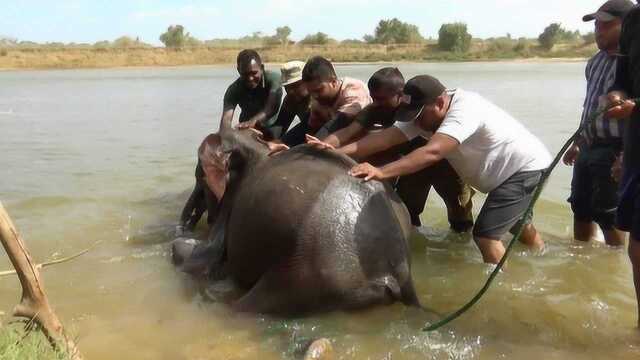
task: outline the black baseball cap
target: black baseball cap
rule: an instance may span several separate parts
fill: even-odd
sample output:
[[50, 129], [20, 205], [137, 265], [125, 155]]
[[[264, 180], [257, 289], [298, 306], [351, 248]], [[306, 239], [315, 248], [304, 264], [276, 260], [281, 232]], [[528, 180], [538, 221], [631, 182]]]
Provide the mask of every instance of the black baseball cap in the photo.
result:
[[406, 98], [406, 102], [399, 107], [394, 117], [394, 121], [406, 122], [415, 120], [421, 113], [425, 105], [429, 105], [435, 102], [435, 100], [445, 92], [446, 88], [442, 85], [438, 79], [428, 75], [420, 75], [408, 80], [403, 89], [403, 92]]
[[583, 21], [587, 22], [595, 19], [599, 21], [608, 22], [613, 20], [617, 18], [624, 18], [629, 11], [635, 6], [634, 3], [629, 0], [609, 0], [602, 5], [596, 12], [584, 16]]

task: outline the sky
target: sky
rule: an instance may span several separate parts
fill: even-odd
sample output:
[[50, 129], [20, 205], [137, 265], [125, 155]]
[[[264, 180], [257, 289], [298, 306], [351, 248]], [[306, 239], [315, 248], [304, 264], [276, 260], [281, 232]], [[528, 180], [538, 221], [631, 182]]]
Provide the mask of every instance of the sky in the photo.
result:
[[361, 38], [366, 34], [371, 34], [380, 20], [394, 18], [417, 25], [423, 36], [437, 38], [437, 31], [443, 23], [466, 22], [472, 36], [482, 38], [503, 36], [509, 33], [514, 37], [537, 37], [547, 25], [559, 21], [565, 28], [585, 33], [593, 30], [593, 23], [582, 23], [582, 16], [596, 10], [605, 0], [211, 0], [207, 1], [145, 0], [0, 0], [0, 35], [27, 41], [93, 43], [103, 40], [112, 40], [123, 35], [138, 37], [145, 42], [160, 46], [159, 36], [169, 25], [180, 24], [195, 37], [202, 40], [217, 38], [236, 38], [259, 31], [265, 34], [274, 34], [276, 27], [287, 25], [292, 29], [291, 39], [298, 40], [309, 34], [321, 31], [338, 40]]

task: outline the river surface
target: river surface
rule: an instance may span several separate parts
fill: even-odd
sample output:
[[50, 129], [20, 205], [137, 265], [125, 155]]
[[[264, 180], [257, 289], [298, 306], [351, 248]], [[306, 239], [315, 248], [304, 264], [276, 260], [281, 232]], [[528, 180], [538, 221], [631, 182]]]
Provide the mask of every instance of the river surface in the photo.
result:
[[[206, 67], [0, 72], [0, 199], [13, 218], [37, 262], [69, 255], [100, 242], [96, 248], [77, 260], [45, 269], [42, 273], [50, 300], [88, 359], [295, 359], [306, 338], [327, 337], [333, 342], [338, 359], [634, 359], [640, 356], [640, 337], [635, 327], [636, 309], [629, 261], [624, 250], [607, 247], [600, 242], [576, 243], [571, 236], [571, 212], [565, 200], [569, 194], [570, 169], [562, 165], [555, 172], [536, 209], [535, 225], [543, 232], [548, 248], [542, 253], [530, 253], [518, 244], [507, 267], [478, 305], [444, 329], [431, 333], [420, 332], [426, 316], [400, 304], [354, 313], [336, 313], [291, 320], [234, 314], [226, 304], [209, 301], [185, 275], [176, 272], [169, 261], [168, 245], [180, 210], [194, 182], [195, 150], [204, 136], [217, 129], [224, 91], [236, 76], [233, 66]], [[570, 63], [508, 63], [400, 64], [406, 78], [427, 72], [440, 78], [445, 85], [476, 91], [508, 110], [540, 137], [554, 155], [578, 125], [584, 93], [584, 62]], [[412, 240], [413, 273], [421, 303], [440, 314], [451, 313], [477, 292], [490, 272], [469, 236], [450, 234], [441, 201], [433, 192], [422, 220], [427, 225]], [[0, 277], [0, 310], [8, 314], [21, 296], [17, 279]], [[337, 66], [339, 74], [365, 80], [382, 65]], [[12, 268], [5, 256], [0, 256], [0, 270]], [[482, 204], [482, 197], [476, 197], [476, 209]]]

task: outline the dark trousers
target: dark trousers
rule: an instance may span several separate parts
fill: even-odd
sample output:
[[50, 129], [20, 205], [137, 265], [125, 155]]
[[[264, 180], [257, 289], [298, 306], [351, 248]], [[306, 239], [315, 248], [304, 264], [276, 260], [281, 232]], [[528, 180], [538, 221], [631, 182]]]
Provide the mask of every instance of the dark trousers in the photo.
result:
[[[425, 204], [431, 188], [435, 189], [446, 205], [449, 224], [454, 231], [459, 232], [469, 231], [473, 226], [473, 219], [472, 212], [473, 206], [472, 197], [476, 192], [464, 182], [455, 171], [447, 160], [443, 160], [416, 173], [400, 177], [395, 184], [396, 191], [407, 207], [411, 217], [412, 225], [421, 226], [420, 215], [424, 210]], [[412, 141], [395, 148], [392, 151], [405, 155], [422, 146], [426, 145], [427, 141], [422, 138], [417, 138]]]

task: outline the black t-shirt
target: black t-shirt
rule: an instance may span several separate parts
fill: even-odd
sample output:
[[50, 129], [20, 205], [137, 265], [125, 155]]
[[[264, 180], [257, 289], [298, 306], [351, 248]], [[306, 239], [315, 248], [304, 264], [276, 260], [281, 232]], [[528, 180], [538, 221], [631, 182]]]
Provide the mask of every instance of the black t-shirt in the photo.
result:
[[373, 105], [369, 105], [356, 115], [355, 120], [366, 129], [369, 130], [381, 128], [388, 128], [394, 124], [394, 117], [396, 112], [396, 108], [392, 110]]
[[[624, 91], [632, 98], [640, 97], [640, 7], [636, 6], [625, 18], [623, 22], [620, 40], [620, 50], [621, 56], [618, 61], [617, 69], [616, 82], [612, 90], [620, 90]], [[630, 175], [640, 171], [640, 110], [637, 106], [626, 128], [624, 143], [624, 167], [625, 173]]]
[[[243, 122], [250, 119], [265, 108], [269, 95], [274, 94], [277, 98], [277, 103], [280, 104], [283, 93], [281, 82], [280, 74], [272, 71], [264, 71], [262, 82], [254, 89], [248, 89], [240, 78], [233, 82], [228, 88], [224, 96], [224, 101], [225, 107], [229, 106], [239, 106], [241, 110], [239, 121]], [[264, 123], [270, 123], [274, 119], [267, 119]], [[278, 115], [276, 110], [272, 117]]]

